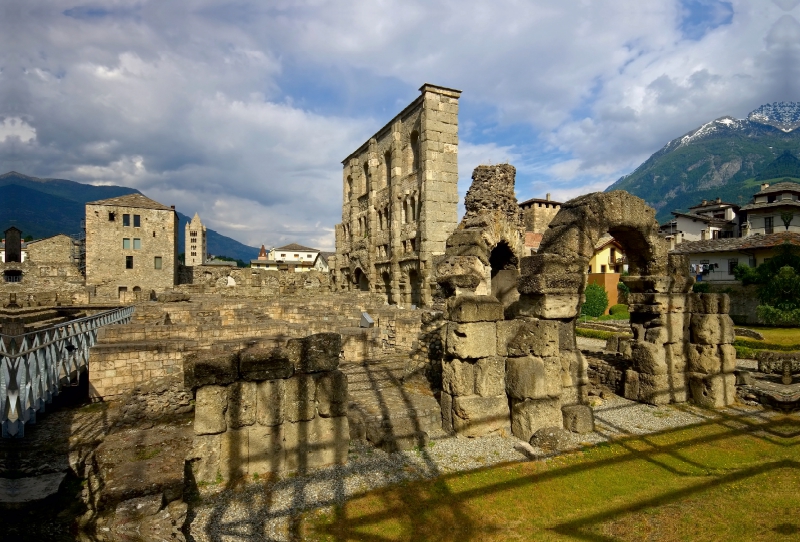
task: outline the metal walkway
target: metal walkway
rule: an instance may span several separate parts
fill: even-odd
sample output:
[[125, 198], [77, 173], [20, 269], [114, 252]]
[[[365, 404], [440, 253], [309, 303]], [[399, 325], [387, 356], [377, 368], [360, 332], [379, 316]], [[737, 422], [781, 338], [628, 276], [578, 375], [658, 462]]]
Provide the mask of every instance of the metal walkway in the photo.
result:
[[2, 428], [2, 437], [23, 437], [25, 423], [36, 423], [36, 411], [43, 412], [46, 403], [50, 403], [61, 387], [77, 380], [78, 374], [88, 369], [89, 350], [96, 342], [98, 329], [106, 325], [129, 323], [135, 307], [129, 306], [100, 313], [34, 332], [16, 336], [0, 335], [0, 424]]

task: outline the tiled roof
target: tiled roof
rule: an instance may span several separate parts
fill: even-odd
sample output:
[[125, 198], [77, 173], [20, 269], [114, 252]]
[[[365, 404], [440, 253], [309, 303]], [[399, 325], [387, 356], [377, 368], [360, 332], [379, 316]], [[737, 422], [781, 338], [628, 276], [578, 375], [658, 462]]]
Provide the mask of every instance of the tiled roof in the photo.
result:
[[139, 193], [133, 193], [135, 194], [130, 194], [87, 203], [87, 205], [100, 205], [126, 207], [161, 210], [172, 210], [171, 208], [153, 200]]
[[704, 206], [702, 203], [694, 206], [690, 206], [689, 209], [703, 209], [701, 208], [712, 209], [716, 208], [723, 209], [729, 207], [739, 208], [739, 205], [733, 203], [713, 200], [714, 201], [707, 202]]
[[525, 232], [525, 247], [531, 248], [537, 251], [542, 241], [543, 235], [544, 234], [540, 233], [533, 232], [527, 231], [529, 232]]
[[557, 201], [545, 199], [537, 198], [533, 198], [519, 203], [517, 204], [521, 207], [529, 204], [538, 203], [545, 203], [553, 205], [558, 206], [562, 205], [562, 203]]
[[786, 242], [800, 246], [800, 233], [788, 232], [785, 231], [766, 235], [756, 235], [743, 238], [730, 238], [685, 242], [678, 245], [670, 252], [677, 254], [687, 254], [713, 252], [724, 252], [750, 250], [760, 248], [768, 248], [778, 246]]
[[320, 252], [316, 249], [307, 247], [294, 243], [288, 245], [280, 247], [273, 249], [276, 250], [297, 251], [312, 252]]
[[742, 211], [746, 211], [759, 209], [776, 208], [783, 206], [796, 207], [800, 207], [800, 202], [792, 200], [782, 200], [769, 203], [751, 203], [741, 208]]
[[723, 219], [706, 216], [700, 214], [688, 212], [688, 213], [673, 211], [672, 214], [677, 217], [682, 216], [693, 220], [697, 220], [708, 224], [719, 225], [724, 225], [733, 224], [733, 222]]
[[761, 195], [785, 191], [791, 191], [800, 192], [800, 183], [794, 182], [779, 182], [774, 184], [773, 184], [762, 190], [757, 193], [757, 195]]

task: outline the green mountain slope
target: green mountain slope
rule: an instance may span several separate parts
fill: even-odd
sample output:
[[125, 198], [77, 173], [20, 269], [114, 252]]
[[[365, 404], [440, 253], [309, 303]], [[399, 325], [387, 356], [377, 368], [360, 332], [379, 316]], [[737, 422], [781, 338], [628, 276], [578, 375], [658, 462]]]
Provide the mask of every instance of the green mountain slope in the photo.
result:
[[[138, 192], [138, 190], [119, 186], [94, 186], [63, 179], [43, 179], [32, 177], [13, 172], [0, 175], [0, 232], [13, 225], [21, 230], [25, 236], [31, 235], [38, 239], [60, 233], [77, 234], [81, 232], [81, 223], [85, 215], [85, 203]], [[227, 256], [248, 261], [258, 255], [258, 249], [243, 244], [231, 238], [222, 235], [211, 229], [207, 229], [207, 247], [211, 254]], [[178, 211], [179, 223], [179, 252], [183, 252], [184, 242], [184, 226], [192, 219]]]
[[789, 102], [763, 106], [750, 114], [747, 119], [736, 119], [725, 117], [712, 121], [689, 133], [672, 141], [653, 155], [633, 172], [614, 183], [607, 190], [624, 189], [640, 197], [657, 210], [657, 219], [663, 222], [670, 218], [672, 210], [684, 210], [702, 200], [720, 197], [725, 201], [742, 205], [748, 202], [762, 181], [775, 178], [791, 177], [800, 179], [800, 163], [795, 156], [800, 153], [800, 132], [797, 128], [797, 120], [800, 115], [800, 104]]

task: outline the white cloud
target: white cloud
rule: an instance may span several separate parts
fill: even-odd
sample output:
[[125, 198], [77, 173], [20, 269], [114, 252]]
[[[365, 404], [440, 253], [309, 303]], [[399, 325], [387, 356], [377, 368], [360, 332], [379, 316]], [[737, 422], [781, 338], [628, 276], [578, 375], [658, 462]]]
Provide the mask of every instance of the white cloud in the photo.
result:
[[298, 0], [168, 3], [152, 0], [98, 0], [80, 8], [66, 0], [15, 0], [0, 23], [0, 164], [34, 175], [131, 186], [190, 215], [197, 211], [210, 226], [251, 245], [298, 242], [332, 248], [332, 227], [341, 217], [341, 160], [415, 97], [417, 87], [425, 81], [463, 89], [459, 188], [462, 198], [475, 164], [508, 161], [517, 167], [520, 197], [542, 196], [547, 191], [560, 198], [606, 187], [670, 140], [709, 120], [727, 114], [741, 116], [762, 103], [797, 98], [797, 3], [782, 0], [763, 4], [734, 0], [731, 24], [714, 23], [695, 39], [686, 39], [680, 26], [686, 10], [678, 0], [517, 1], [439, 0]]

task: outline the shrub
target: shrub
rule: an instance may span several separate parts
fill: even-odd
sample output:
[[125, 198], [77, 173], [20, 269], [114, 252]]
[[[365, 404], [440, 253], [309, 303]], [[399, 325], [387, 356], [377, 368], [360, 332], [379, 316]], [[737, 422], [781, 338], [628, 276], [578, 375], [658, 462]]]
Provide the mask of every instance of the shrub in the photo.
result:
[[619, 314], [628, 313], [628, 306], [625, 304], [616, 304], [609, 309], [609, 314], [614, 315]]
[[693, 292], [696, 293], [710, 293], [711, 286], [709, 283], [705, 282], [698, 282], [693, 285]]
[[588, 284], [584, 293], [586, 299], [581, 310], [581, 314], [586, 316], [597, 317], [603, 315], [608, 305], [608, 294], [602, 286], [595, 284]]

